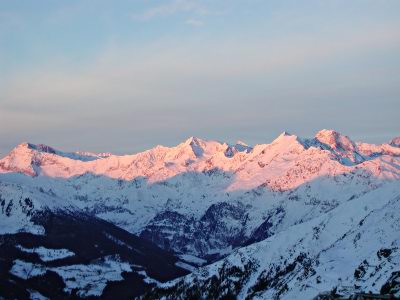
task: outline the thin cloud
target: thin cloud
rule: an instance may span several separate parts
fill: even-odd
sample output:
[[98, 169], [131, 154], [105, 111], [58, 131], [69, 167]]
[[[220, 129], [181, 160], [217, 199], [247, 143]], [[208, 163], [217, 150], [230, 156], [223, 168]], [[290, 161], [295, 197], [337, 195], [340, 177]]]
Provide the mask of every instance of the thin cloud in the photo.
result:
[[198, 14], [199, 15], [203, 15], [208, 14], [208, 10], [203, 6], [198, 3], [198, 2], [190, 0], [175, 0], [166, 4], [155, 6], [143, 12], [138, 14], [134, 14], [133, 17], [136, 20], [142, 21], [146, 21], [157, 17], [168, 16], [183, 12], [190, 13]]
[[200, 27], [204, 25], [204, 22], [200, 20], [194, 19], [188, 19], [184, 22], [188, 25], [195, 27]]
[[4, 11], [0, 11], [0, 34], [8, 32], [10, 32], [10, 30], [20, 30], [24, 28], [25, 23], [22, 16], [16, 13]]
[[[0, 96], [0, 108], [15, 111], [19, 109], [41, 110], [43, 106], [49, 109], [54, 106], [62, 110], [62, 105], [77, 104], [87, 99], [108, 104], [116, 99], [152, 99], [156, 102], [160, 99], [167, 98], [181, 101], [185, 90], [202, 90], [206, 87], [213, 87], [214, 82], [221, 81], [221, 91], [228, 82], [257, 78], [275, 77], [278, 75], [293, 74], [293, 69], [301, 70], [340, 59], [362, 54], [363, 49], [374, 49], [396, 47], [400, 42], [400, 33], [382, 28], [382, 30], [369, 30], [367, 35], [360, 32], [334, 37], [321, 37], [317, 39], [304, 37], [295, 39], [289, 37], [272, 41], [254, 41], [248, 44], [239, 45], [234, 41], [227, 40], [210, 49], [200, 41], [192, 44], [190, 39], [182, 43], [162, 44], [151, 47], [114, 49], [111, 54], [101, 54], [90, 64], [70, 69], [64, 65], [47, 67], [20, 72], [2, 84], [2, 92]], [[223, 57], [214, 53], [224, 53]]]

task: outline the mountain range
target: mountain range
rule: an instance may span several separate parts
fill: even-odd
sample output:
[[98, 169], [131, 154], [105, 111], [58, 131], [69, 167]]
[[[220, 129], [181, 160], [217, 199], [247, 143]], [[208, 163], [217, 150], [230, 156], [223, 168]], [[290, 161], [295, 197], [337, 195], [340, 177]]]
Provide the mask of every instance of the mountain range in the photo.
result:
[[192, 137], [174, 147], [157, 146], [141, 153], [120, 156], [110, 153], [64, 152], [45, 145], [21, 143], [0, 161], [0, 287], [0, 298], [95, 298], [192, 299], [308, 299], [327, 294], [349, 296], [357, 292], [367, 292], [400, 295], [400, 137], [379, 145], [354, 141], [333, 130], [321, 130], [313, 138], [303, 138], [284, 132], [271, 143], [251, 146], [239, 141], [234, 145]]

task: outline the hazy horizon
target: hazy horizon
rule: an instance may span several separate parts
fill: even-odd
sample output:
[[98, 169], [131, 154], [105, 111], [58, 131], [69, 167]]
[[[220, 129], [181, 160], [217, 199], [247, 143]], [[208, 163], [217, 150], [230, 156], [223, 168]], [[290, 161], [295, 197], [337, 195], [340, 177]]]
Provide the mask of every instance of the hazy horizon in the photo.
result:
[[191, 136], [233, 143], [238, 139], [250, 144], [270, 142], [284, 130], [302, 137], [310, 137], [323, 128], [334, 129], [356, 140], [377, 143], [383, 143], [400, 134], [399, 114], [400, 102], [400, 1], [393, 1], [274, 1], [212, 1], [172, 0], [168, 1], [57, 1], [26, 1], [22, 2], [4, 1], [0, 2], [0, 158], [21, 142], [43, 143], [65, 151], [84, 150], [96, 152], [131, 153], [142, 151], [159, 144], [173, 146]]

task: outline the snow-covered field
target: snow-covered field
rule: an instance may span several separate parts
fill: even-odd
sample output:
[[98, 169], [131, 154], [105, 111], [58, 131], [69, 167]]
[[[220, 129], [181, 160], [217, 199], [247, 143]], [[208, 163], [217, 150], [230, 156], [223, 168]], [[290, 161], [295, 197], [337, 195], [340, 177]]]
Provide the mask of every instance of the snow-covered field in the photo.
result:
[[75, 254], [73, 252], [67, 249], [50, 249], [40, 246], [42, 247], [34, 248], [26, 248], [19, 245], [16, 247], [24, 252], [30, 253], [34, 253], [38, 254], [41, 260], [46, 262], [47, 261], [51, 261], [68, 257], [72, 256]]
[[82, 297], [93, 296], [100, 296], [109, 281], [118, 281], [124, 279], [121, 275], [122, 272], [131, 272], [132, 270], [129, 264], [121, 261], [118, 257], [106, 257], [100, 260], [95, 261], [87, 265], [71, 265], [59, 267], [48, 267], [38, 264], [34, 264], [20, 260], [15, 261], [10, 272], [14, 275], [21, 278], [26, 279], [38, 276], [43, 275], [48, 271], [53, 271], [62, 277], [66, 286], [65, 289], [67, 293], [74, 289], [78, 289], [78, 295]]

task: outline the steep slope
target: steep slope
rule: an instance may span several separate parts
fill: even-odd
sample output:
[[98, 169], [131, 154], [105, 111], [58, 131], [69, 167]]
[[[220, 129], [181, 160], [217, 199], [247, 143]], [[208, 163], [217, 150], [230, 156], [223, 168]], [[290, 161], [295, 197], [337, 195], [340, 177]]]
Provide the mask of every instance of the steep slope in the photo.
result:
[[258, 243], [240, 249], [219, 262], [200, 268], [184, 278], [162, 285], [146, 294], [143, 298], [184, 299], [194, 298], [205, 299], [224, 299], [228, 298], [249, 299], [311, 299], [322, 292], [335, 290], [339, 294], [347, 296], [357, 291], [384, 293], [393, 292], [400, 296], [400, 290], [393, 285], [394, 279], [400, 268], [400, 217], [398, 213], [400, 206], [400, 192], [397, 184], [390, 184], [359, 198], [347, 201], [334, 209], [307, 222], [295, 225]]

